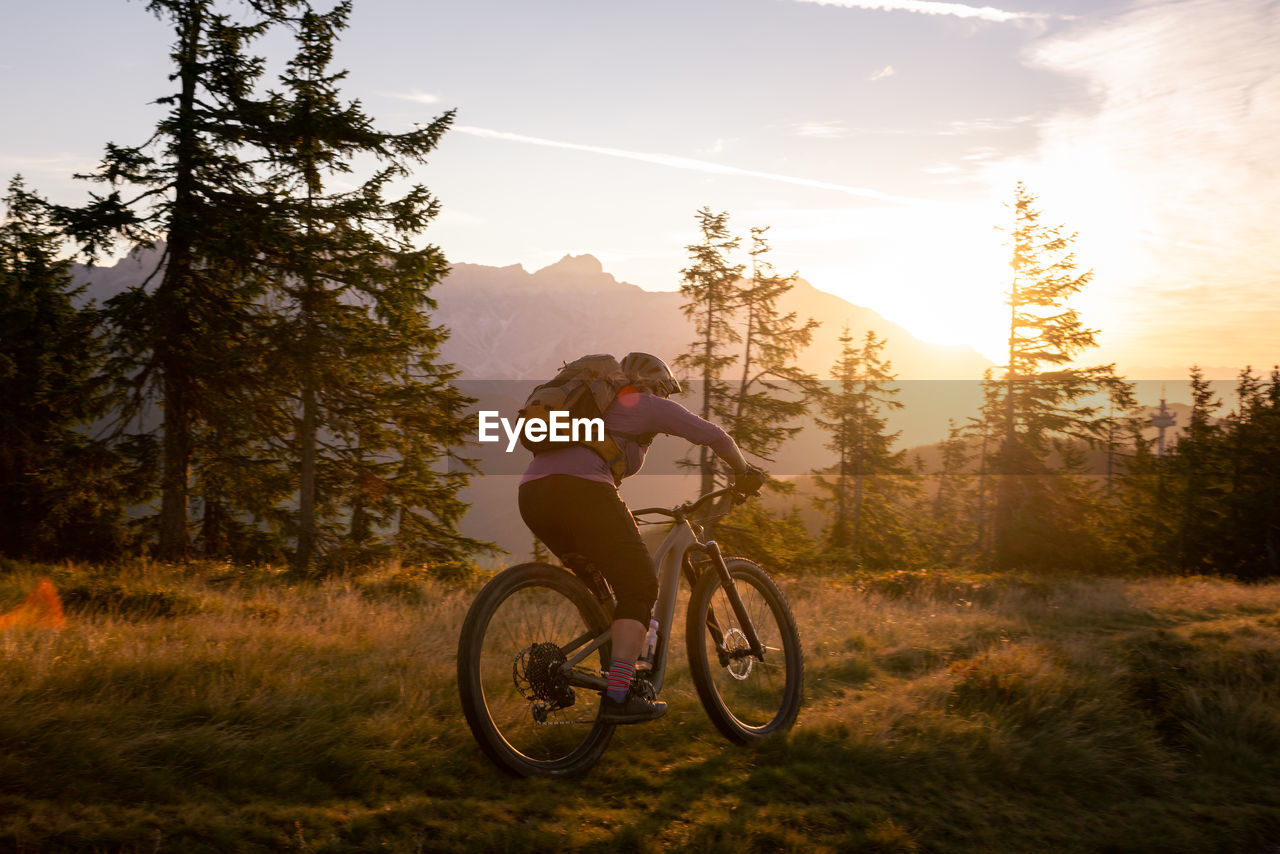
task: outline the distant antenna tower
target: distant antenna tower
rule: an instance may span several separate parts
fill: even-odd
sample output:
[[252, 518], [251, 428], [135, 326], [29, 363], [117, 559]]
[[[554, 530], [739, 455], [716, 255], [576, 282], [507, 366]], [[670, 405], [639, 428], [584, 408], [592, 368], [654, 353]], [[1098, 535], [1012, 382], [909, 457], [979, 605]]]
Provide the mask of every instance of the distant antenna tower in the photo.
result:
[[1165, 390], [1162, 385], [1162, 394], [1159, 411], [1150, 413], [1149, 423], [1158, 429], [1158, 456], [1163, 456], [1165, 451], [1165, 431], [1176, 424], [1177, 415], [1167, 409], [1165, 397]]

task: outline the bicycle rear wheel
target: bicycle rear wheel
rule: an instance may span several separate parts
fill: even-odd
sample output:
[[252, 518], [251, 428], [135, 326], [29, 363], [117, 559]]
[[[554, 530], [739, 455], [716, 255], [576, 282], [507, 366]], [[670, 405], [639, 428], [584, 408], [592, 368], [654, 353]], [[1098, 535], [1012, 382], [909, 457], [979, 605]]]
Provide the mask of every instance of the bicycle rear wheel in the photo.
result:
[[[567, 652], [604, 632], [610, 625], [600, 605], [581, 582], [562, 569], [532, 562], [507, 569], [485, 585], [465, 618], [460, 637], [457, 663], [460, 697], [465, 717], [481, 749], [500, 767], [519, 776], [570, 776], [587, 770], [600, 758], [611, 737], [615, 726], [598, 722], [599, 696], [589, 689], [575, 688], [559, 673]], [[583, 664], [604, 670], [609, 664], [610, 643], [598, 650], [598, 660], [589, 657]]]
[[762, 659], [750, 655], [748, 642], [717, 572], [707, 569], [694, 587], [688, 611], [686, 631], [689, 666], [700, 699], [714, 725], [731, 741], [745, 744], [791, 728], [798, 715], [803, 695], [803, 660], [799, 633], [783, 593], [763, 569], [749, 560], [731, 557], [724, 560], [765, 653]]

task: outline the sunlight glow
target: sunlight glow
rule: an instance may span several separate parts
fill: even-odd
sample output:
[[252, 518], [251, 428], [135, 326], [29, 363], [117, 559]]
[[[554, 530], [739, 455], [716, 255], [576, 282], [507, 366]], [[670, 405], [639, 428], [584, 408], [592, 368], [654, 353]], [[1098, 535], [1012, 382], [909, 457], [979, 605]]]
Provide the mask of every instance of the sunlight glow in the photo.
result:
[[1007, 254], [997, 233], [989, 233], [985, 242], [974, 241], [973, 235], [960, 232], [935, 231], [928, 238], [930, 251], [904, 256], [897, 269], [884, 271], [886, 287], [879, 296], [877, 310], [899, 323], [916, 336], [937, 344], [969, 346], [999, 365], [1006, 361], [1008, 332], [1005, 299], [1009, 276]]
[[[922, 339], [939, 344], [968, 346], [1000, 365], [1007, 359], [1007, 309], [1004, 302], [1009, 280], [1008, 252], [1002, 234], [994, 228], [1006, 214], [998, 202], [968, 205], [921, 204], [889, 210], [760, 211], [754, 217], [779, 224], [770, 232], [780, 256], [822, 252], [829, 264], [805, 267], [801, 274], [817, 287], [873, 310]], [[856, 268], [843, 259], [856, 255]]]

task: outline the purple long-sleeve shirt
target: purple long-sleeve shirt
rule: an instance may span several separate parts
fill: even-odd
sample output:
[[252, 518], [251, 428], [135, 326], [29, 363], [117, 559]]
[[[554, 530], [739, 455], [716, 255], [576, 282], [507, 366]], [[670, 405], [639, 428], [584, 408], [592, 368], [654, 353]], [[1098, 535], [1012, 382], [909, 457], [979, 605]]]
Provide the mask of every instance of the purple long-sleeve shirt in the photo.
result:
[[[624, 389], [604, 413], [605, 428], [618, 438], [627, 459], [626, 477], [637, 473], [642, 466], [648, 447], [624, 436], [660, 433], [681, 437], [695, 444], [709, 446], [721, 459], [729, 459], [733, 455], [734, 442], [722, 429], [690, 412], [678, 403], [647, 393]], [[535, 456], [523, 475], [521, 483], [556, 474], [567, 475], [613, 484], [614, 480], [604, 459], [589, 447], [572, 445], [565, 448]]]

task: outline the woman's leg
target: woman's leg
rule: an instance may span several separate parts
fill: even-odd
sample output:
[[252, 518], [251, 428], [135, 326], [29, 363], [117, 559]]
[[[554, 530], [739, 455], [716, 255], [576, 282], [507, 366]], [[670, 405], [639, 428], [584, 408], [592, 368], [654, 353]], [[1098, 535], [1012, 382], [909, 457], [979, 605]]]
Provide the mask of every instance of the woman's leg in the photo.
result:
[[633, 662], [639, 658], [643, 648], [647, 631], [647, 625], [632, 619], [621, 618], [612, 622], [613, 657]]
[[666, 710], [666, 705], [629, 694], [637, 660], [643, 650], [648, 621], [658, 589], [652, 561], [627, 506], [610, 485], [564, 476], [553, 476], [521, 485], [519, 498], [520, 514], [532, 532], [560, 557], [572, 553], [583, 555], [607, 578], [617, 598], [612, 629], [613, 657], [601, 719], [617, 723], [639, 722], [660, 717]]

